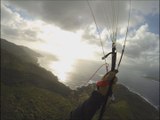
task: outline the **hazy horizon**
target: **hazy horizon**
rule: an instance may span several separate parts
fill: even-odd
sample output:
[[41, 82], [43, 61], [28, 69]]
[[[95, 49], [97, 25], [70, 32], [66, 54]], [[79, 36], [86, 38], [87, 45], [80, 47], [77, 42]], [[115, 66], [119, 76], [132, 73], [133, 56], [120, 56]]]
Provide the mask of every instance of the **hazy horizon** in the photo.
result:
[[[125, 37], [126, 32], [129, 8], [129, 1], [112, 2], [110, 1], [89, 1], [90, 5], [92, 8], [98, 27], [96, 28], [92, 14], [86, 1], [72, 1], [68, 0], [64, 1], [59, 0], [47, 1], [21, 1], [17, 0], [13, 1], [9, 0], [9, 1], [2, 0], [1, 5], [1, 37], [9, 41], [18, 45], [22, 45], [30, 48], [42, 54], [42, 57], [38, 58], [38, 63], [43, 67], [50, 71], [57, 76], [61, 82], [72, 87], [76, 85], [81, 85], [86, 84], [86, 82], [93, 73], [105, 62], [100, 59], [103, 55], [102, 48], [99, 39], [99, 33], [101, 37], [105, 54], [111, 51], [111, 40], [107, 38], [110, 36], [116, 25], [112, 23], [117, 19], [118, 23], [117, 52], [118, 56], [117, 61], [118, 62]], [[140, 80], [134, 83], [135, 89], [137, 89], [135, 84], [139, 85], [141, 83], [141, 88], [148, 86], [148, 83], [144, 84], [144, 80], [153, 79], [159, 81], [159, 1], [147, 1], [131, 1], [131, 15], [126, 47], [123, 59], [118, 74], [120, 80], [127, 80], [132, 81], [135, 79]], [[94, 79], [94, 81], [99, 80], [102, 75], [105, 74], [105, 68], [102, 68], [97, 74]], [[132, 82], [128, 83], [124, 81], [126, 85], [130, 86]], [[110, 56], [107, 61], [110, 65]], [[115, 12], [112, 8], [114, 4]], [[154, 89], [154, 86], [150, 86]]]

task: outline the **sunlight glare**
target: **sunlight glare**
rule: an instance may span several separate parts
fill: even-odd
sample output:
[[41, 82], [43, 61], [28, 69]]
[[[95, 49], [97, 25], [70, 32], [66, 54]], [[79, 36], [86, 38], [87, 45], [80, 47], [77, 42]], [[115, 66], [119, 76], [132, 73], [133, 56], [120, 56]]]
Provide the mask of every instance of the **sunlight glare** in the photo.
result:
[[74, 32], [65, 31], [57, 27], [49, 25], [45, 26], [43, 26], [42, 33], [39, 34], [38, 37], [46, 42], [39, 44], [36, 45], [37, 48], [42, 50], [46, 52], [56, 56], [58, 59], [58, 61], [53, 61], [48, 65], [50, 70], [54, 73], [53, 74], [57, 75], [61, 82], [66, 82], [68, 73], [72, 71], [74, 69], [72, 69], [77, 59], [93, 59], [94, 55], [93, 54], [94, 48], [91, 46], [82, 41], [82, 32], [80, 31], [73, 33]]

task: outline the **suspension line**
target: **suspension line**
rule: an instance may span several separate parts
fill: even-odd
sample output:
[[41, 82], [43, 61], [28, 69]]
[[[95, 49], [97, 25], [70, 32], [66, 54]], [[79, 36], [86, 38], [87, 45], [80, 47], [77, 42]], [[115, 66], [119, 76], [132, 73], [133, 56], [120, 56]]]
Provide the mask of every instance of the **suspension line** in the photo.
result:
[[[93, 11], [93, 10], [90, 5], [89, 0], [87, 0], [88, 5], [91, 12], [91, 14], [93, 18], [94, 22], [96, 26], [97, 31], [98, 33], [101, 46], [103, 54], [104, 56], [105, 54], [102, 41], [100, 33], [97, 22], [96, 21]], [[107, 64], [106, 59], [104, 59], [105, 61], [106, 66]], [[107, 67], [106, 70], [107, 72]]]
[[129, 12], [128, 23], [126, 33], [124, 42], [121, 55], [120, 58], [117, 68], [117, 71], [119, 69], [122, 58], [124, 53], [127, 39], [129, 26], [130, 21], [131, 9], [131, 0], [130, 1], [130, 5]]

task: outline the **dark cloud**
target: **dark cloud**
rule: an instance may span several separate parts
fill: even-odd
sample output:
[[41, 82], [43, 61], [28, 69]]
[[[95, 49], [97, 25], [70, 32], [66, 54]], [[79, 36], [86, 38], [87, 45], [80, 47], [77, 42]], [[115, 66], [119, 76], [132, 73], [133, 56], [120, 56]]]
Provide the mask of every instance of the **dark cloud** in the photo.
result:
[[[66, 0], [60, 1], [62, 0], [45, 1], [41, 1], [37, 0], [39, 1], [16, 1], [2, 2], [4, 3], [20, 12], [20, 11], [24, 11], [30, 13], [26, 15], [30, 15], [33, 17], [31, 18], [40, 19], [46, 21], [47, 23], [51, 23], [56, 25], [64, 29], [71, 30], [84, 29], [89, 25], [93, 23], [94, 23], [87, 1], [74, 1]], [[129, 2], [127, 1], [119, 1], [121, 2], [115, 1], [89, 1], [91, 7], [92, 7], [97, 24], [100, 30], [104, 28], [104, 26], [108, 30], [112, 30], [117, 26], [116, 23], [116, 17], [118, 17], [119, 28], [121, 28], [128, 25], [127, 24], [129, 7]], [[130, 26], [132, 26], [132, 24], [142, 23], [143, 19], [144, 19], [143, 15], [154, 13], [154, 7], [157, 11], [156, 1], [150, 2], [143, 2], [133, 1], [132, 4], [133, 11], [134, 13], [131, 19]], [[141, 9], [141, 7], [146, 8], [145, 6], [148, 6], [147, 10]], [[140, 14], [138, 13], [143, 13], [144, 11], [144, 14]]]
[[60, 27], [65, 29], [72, 30], [78, 29], [89, 23], [91, 19], [90, 20], [90, 16], [88, 16], [88, 7], [86, 3], [86, 1], [28, 1], [12, 1], [11, 3], [17, 7], [24, 9], [29, 13], [36, 18], [41, 19], [45, 21], [56, 25]]
[[[83, 29], [87, 26], [93, 23], [94, 23], [94, 21], [89, 8], [87, 1], [68, 1], [70, 0], [63, 1], [59, 0], [61, 1], [10, 1], [11, 4], [14, 5], [17, 9], [20, 8], [27, 11], [30, 15], [35, 17], [35, 18], [44, 20], [48, 23], [52, 23], [64, 29], [71, 30]], [[102, 28], [107, 27], [107, 29], [114, 29], [116, 25], [116, 17], [118, 17], [119, 27], [125, 25], [126, 27], [128, 16], [128, 6], [129, 2], [127, 1], [123, 1], [119, 2], [115, 1], [111, 2], [112, 1], [89, 1], [90, 5], [94, 13], [96, 20], [99, 29], [104, 29]]]

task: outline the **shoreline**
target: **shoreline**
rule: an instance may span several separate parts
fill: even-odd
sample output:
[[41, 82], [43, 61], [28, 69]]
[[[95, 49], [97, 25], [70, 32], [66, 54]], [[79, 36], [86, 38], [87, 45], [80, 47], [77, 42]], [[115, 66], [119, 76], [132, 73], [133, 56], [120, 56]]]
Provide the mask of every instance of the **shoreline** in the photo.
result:
[[[159, 110], [159, 107], [155, 105], [151, 102], [145, 97], [139, 93], [133, 90], [126, 85], [122, 83], [117, 83], [124, 86], [125, 87], [131, 92], [139, 96], [140, 97], [152, 106], [157, 110]], [[80, 85], [75, 87], [77, 88], [73, 90], [76, 90], [78, 88], [80, 88], [84, 86], [87, 86], [91, 84], [96, 84], [93, 82], [91, 83], [86, 84], [88, 85]]]
[[158, 106], [155, 105], [151, 102], [145, 97], [139, 93], [133, 90], [124, 84], [122, 83], [118, 83], [120, 84], [127, 88], [129, 91], [139, 96], [152, 106], [157, 110], [159, 110]]

